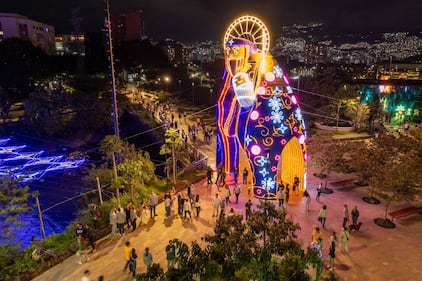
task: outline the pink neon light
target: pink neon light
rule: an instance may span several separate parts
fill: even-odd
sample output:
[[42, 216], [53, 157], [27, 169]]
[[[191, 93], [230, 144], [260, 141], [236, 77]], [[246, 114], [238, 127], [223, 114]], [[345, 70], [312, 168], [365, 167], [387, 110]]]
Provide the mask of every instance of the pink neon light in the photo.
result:
[[251, 151], [253, 155], [257, 155], [261, 153], [261, 148], [257, 145], [253, 145], [251, 149]]
[[275, 76], [273, 72], [267, 72], [265, 75], [265, 77], [266, 81], [271, 82], [273, 82], [275, 80]]
[[293, 95], [292, 94], [291, 99], [293, 103], [293, 104], [297, 104], [297, 100], [295, 96]]
[[265, 120], [266, 122], [270, 121], [270, 117], [269, 116], [265, 116]]
[[305, 136], [303, 135], [301, 135], [299, 139], [299, 143], [302, 144], [304, 144], [305, 140]]
[[271, 169], [272, 173], [273, 172], [277, 171], [277, 167], [276, 166], [272, 166]]
[[259, 112], [255, 110], [253, 112], [252, 110], [251, 117], [250, 115], [251, 120], [255, 121], [256, 120], [259, 118]]
[[286, 84], [289, 85], [289, 82], [286, 76], [284, 74], [283, 78]]
[[307, 160], [307, 153], [305, 153], [304, 156], [304, 160]]
[[285, 145], [287, 143], [286, 139], [282, 139], [281, 142], [282, 145]]
[[263, 95], [267, 92], [266, 91], [265, 87], [258, 87], [257, 90], [257, 94], [259, 95]]
[[280, 159], [280, 155], [278, 154], [276, 154], [274, 159], [277, 161], [281, 160]]

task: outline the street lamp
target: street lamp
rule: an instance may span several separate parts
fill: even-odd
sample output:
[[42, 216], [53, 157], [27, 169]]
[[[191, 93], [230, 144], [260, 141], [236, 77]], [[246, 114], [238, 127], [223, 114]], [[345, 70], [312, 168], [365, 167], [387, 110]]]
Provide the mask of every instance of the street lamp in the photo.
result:
[[195, 106], [194, 101], [194, 88], [195, 84], [196, 83], [192, 82], [192, 106], [194, 107]]
[[166, 84], [166, 89], [168, 93], [169, 89], [168, 91], [169, 87], [170, 80], [171, 80], [169, 76], [165, 76], [164, 79], [164, 80]]
[[213, 105], [213, 90], [214, 89], [210, 88], [210, 106]]

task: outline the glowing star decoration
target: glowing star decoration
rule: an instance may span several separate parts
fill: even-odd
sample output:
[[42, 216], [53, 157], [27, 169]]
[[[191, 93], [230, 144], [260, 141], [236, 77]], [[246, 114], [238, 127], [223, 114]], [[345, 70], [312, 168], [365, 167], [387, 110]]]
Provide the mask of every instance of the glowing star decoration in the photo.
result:
[[297, 120], [303, 120], [302, 117], [301, 111], [298, 107], [295, 111], [295, 116]]
[[274, 94], [278, 95], [282, 93], [282, 90], [277, 86], [276, 86], [273, 92], [274, 92]]
[[247, 147], [252, 140], [249, 134], [248, 134], [245, 139], [245, 140]]
[[260, 170], [259, 172], [264, 178], [269, 172], [265, 169], [267, 168], [264, 168]]
[[254, 121], [258, 119], [259, 117], [259, 112], [255, 110], [253, 111], [252, 112], [250, 118], [250, 119]]
[[284, 119], [283, 112], [281, 111], [272, 111], [271, 113], [271, 117], [270, 117], [274, 124], [278, 124], [282, 123], [282, 122]]
[[289, 128], [283, 124], [281, 124], [280, 127], [277, 128], [278, 130], [281, 134], [285, 134], [285, 131]]
[[277, 111], [281, 109], [282, 104], [281, 103], [281, 99], [278, 97], [273, 97], [269, 99], [269, 104], [268, 102], [269, 107], [273, 110], [277, 110]]
[[261, 153], [261, 149], [259, 145], [253, 145], [251, 149], [252, 154], [255, 155], [259, 155]]
[[268, 162], [266, 158], [262, 156], [261, 158], [260, 156], [258, 161], [257, 159], [257, 163], [261, 165], [259, 166], [263, 166], [268, 163]]
[[274, 67], [274, 72], [276, 77], [278, 78], [282, 78], [283, 76], [283, 72], [281, 68], [277, 65]]
[[265, 75], [265, 80], [269, 82], [273, 82], [275, 80], [275, 76], [273, 72], [267, 72]]

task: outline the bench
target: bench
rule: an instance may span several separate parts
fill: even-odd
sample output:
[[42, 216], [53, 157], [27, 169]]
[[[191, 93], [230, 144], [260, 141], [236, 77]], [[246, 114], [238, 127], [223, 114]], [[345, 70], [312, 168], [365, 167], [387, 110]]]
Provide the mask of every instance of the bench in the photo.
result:
[[348, 179], [346, 180], [337, 181], [333, 182], [330, 182], [330, 185], [334, 187], [342, 187], [353, 184], [357, 181], [354, 179]]
[[388, 214], [392, 219], [393, 220], [395, 218], [400, 218], [408, 216], [414, 214], [421, 213], [422, 211], [422, 207], [419, 208], [414, 206], [410, 206], [412, 207], [409, 207], [394, 211], [388, 213]]

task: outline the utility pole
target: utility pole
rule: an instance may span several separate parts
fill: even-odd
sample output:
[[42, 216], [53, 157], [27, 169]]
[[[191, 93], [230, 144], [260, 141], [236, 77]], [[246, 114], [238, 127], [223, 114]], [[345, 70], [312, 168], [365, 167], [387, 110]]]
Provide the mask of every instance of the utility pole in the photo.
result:
[[100, 183], [99, 178], [100, 177], [96, 177], [97, 186], [99, 195], [100, 204], [101, 206], [103, 205], [102, 192]]
[[[108, 38], [108, 50], [110, 66], [111, 85], [112, 97], [113, 117], [115, 138], [116, 144], [120, 142], [119, 127], [118, 112], [116, 90], [115, 82], [114, 63], [112, 33], [110, 10], [109, 0], [105, 0], [106, 8], [106, 13], [105, 26]], [[120, 158], [118, 152], [113, 152], [113, 162], [117, 158], [117, 162], [118, 164]], [[120, 207], [120, 197], [119, 186], [116, 189], [118, 204]], [[117, 175], [116, 164], [114, 163], [115, 172], [115, 180], [117, 179]]]
[[43, 220], [42, 213], [40, 206], [38, 195], [35, 196], [36, 202], [40, 223], [41, 234], [43, 239], [45, 239], [46, 238], [44, 226]]

